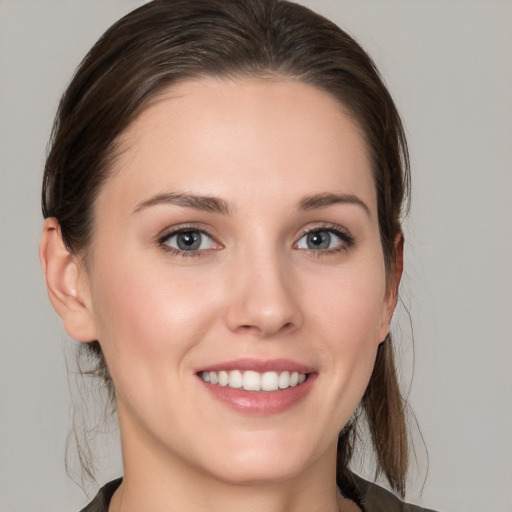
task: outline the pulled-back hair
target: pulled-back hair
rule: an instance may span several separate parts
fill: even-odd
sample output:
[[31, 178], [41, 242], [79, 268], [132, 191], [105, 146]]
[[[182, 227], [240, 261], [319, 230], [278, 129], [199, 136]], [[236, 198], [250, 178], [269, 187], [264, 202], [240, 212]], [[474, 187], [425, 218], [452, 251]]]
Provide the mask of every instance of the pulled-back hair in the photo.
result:
[[[99, 191], [109, 174], [118, 153], [118, 141], [126, 129], [159, 93], [176, 83], [205, 76], [224, 78], [252, 77], [283, 78], [304, 82], [327, 92], [338, 100], [361, 129], [367, 143], [377, 195], [378, 221], [388, 280], [392, 281], [396, 237], [401, 231], [401, 216], [409, 194], [409, 167], [407, 147], [403, 127], [395, 106], [373, 62], [357, 42], [333, 23], [303, 6], [280, 0], [154, 0], [125, 16], [107, 31], [84, 58], [61, 101], [55, 122], [43, 180], [42, 207], [44, 217], [57, 217], [64, 242], [71, 252], [85, 258], [94, 232], [94, 203]], [[372, 376], [360, 406], [338, 437], [337, 483], [345, 490], [352, 489], [351, 474], [348, 469], [358, 431], [358, 418], [366, 419], [376, 455], [377, 472], [382, 472], [396, 491], [404, 495], [408, 459], [404, 404], [397, 381], [391, 340], [389, 336], [379, 347]], [[85, 345], [95, 364], [94, 373], [103, 379], [112, 397], [115, 393], [99, 342], [95, 341]]]

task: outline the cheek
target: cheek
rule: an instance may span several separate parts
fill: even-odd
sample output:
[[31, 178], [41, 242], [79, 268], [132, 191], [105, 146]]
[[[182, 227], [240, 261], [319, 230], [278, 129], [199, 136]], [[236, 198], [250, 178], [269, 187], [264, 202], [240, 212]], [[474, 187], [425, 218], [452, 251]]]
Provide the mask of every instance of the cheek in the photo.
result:
[[356, 347], [362, 343], [377, 344], [382, 340], [378, 339], [385, 309], [385, 292], [386, 288], [385, 273], [379, 264], [356, 266], [341, 270], [337, 273], [332, 273], [330, 277], [324, 280], [323, 286], [316, 286], [316, 291], [312, 297], [310, 308], [316, 309], [319, 321], [331, 332], [333, 337], [340, 336], [346, 345]]
[[325, 281], [312, 297], [309, 307], [311, 311], [316, 311], [316, 331], [323, 333], [324, 344], [322, 348], [323, 364], [333, 372], [337, 392], [347, 393], [355, 408], [366, 388], [374, 365], [377, 349], [381, 341], [381, 328], [385, 307], [385, 299], [386, 281], [383, 266], [378, 263], [370, 265], [352, 266], [345, 271], [341, 270], [335, 277]]
[[204, 292], [205, 282], [198, 276], [180, 276], [178, 272], [171, 272], [169, 267], [148, 264], [139, 266], [135, 258], [131, 260], [117, 260], [116, 265], [98, 265], [95, 271], [95, 285], [92, 289], [92, 300], [99, 341], [115, 382], [130, 373], [137, 372], [137, 377], [142, 378], [161, 366], [164, 372], [171, 367], [179, 367], [185, 354], [200, 341], [206, 331], [217, 316], [215, 309], [215, 297]]

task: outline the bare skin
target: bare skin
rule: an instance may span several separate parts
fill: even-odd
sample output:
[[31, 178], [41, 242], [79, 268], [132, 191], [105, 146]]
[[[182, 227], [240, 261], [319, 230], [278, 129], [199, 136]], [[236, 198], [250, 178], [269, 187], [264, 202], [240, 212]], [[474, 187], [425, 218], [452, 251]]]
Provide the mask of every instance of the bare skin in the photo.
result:
[[[333, 97], [311, 86], [292, 81], [247, 79], [232, 81], [207, 79], [176, 85], [140, 115], [123, 136], [124, 149], [95, 204], [95, 238], [87, 257], [87, 267], [63, 248], [55, 219], [47, 219], [40, 250], [50, 295], [69, 335], [82, 342], [99, 339], [115, 384], [124, 460], [124, 481], [111, 502], [110, 511], [299, 512], [353, 511], [359, 508], [339, 494], [335, 481], [337, 436], [359, 403], [371, 374], [378, 345], [386, 337], [396, 301], [396, 286], [388, 286], [379, 234], [376, 194], [364, 140], [357, 126]], [[203, 380], [204, 370], [234, 361], [308, 368], [302, 395], [288, 402], [279, 398], [296, 391], [273, 391], [275, 399], [256, 403], [253, 391], [229, 391], [227, 401], [219, 398], [217, 384]]]

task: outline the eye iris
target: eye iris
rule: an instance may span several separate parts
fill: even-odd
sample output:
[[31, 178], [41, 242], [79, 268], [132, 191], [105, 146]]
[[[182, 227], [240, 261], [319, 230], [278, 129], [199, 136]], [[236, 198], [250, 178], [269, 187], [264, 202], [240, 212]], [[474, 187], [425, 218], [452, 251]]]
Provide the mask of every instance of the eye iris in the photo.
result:
[[319, 231], [317, 232], [309, 233], [307, 236], [307, 245], [309, 249], [325, 249], [329, 248], [331, 240], [331, 236], [328, 232], [324, 231]]
[[201, 242], [201, 234], [196, 231], [185, 231], [187, 232], [182, 232], [178, 234], [176, 239], [177, 245], [180, 250], [186, 250], [184, 251], [196, 250], [200, 248]]

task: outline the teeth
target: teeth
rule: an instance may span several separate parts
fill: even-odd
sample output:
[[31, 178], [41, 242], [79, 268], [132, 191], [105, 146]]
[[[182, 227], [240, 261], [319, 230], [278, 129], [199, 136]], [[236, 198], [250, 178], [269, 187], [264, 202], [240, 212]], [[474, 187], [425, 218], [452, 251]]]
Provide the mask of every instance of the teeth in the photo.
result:
[[242, 373], [238, 370], [233, 370], [229, 372], [229, 375], [228, 386], [234, 388], [240, 388], [243, 386], [243, 382]]
[[250, 391], [259, 391], [261, 388], [261, 378], [259, 373], [252, 371], [246, 371], [243, 375], [243, 389]]
[[218, 381], [219, 385], [223, 386], [227, 386], [229, 382], [229, 377], [227, 372], [225, 371], [220, 371], [218, 375]]
[[234, 388], [242, 388], [248, 391], [275, 391], [279, 389], [286, 389], [289, 387], [294, 387], [303, 383], [307, 378], [306, 374], [295, 371], [293, 372], [288, 371], [278, 372], [273, 371], [261, 373], [253, 371], [249, 371], [231, 370], [232, 371], [206, 372], [202, 372], [201, 377], [204, 381], [212, 384]]
[[261, 380], [261, 390], [266, 391], [274, 391], [278, 389], [278, 382], [279, 378], [277, 372], [267, 372], [262, 375]]
[[280, 373], [278, 380], [278, 387], [281, 389], [286, 389], [290, 384], [290, 373], [287, 371]]

